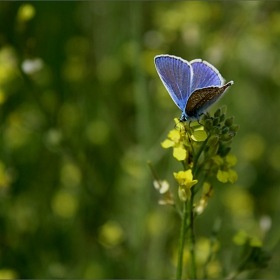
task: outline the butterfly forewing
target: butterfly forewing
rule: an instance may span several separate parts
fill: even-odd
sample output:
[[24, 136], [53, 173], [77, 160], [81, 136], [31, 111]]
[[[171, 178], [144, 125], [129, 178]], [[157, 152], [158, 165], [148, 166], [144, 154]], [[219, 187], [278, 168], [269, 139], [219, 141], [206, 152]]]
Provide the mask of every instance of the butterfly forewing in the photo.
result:
[[158, 73], [162, 81], [174, 102], [182, 111], [185, 109], [186, 103], [191, 93], [191, 80], [193, 75], [191, 66], [188, 62], [180, 58], [172, 56], [166, 55], [155, 56], [155, 65]]
[[224, 84], [223, 83], [224, 80], [217, 69], [209, 63], [200, 59], [195, 59], [190, 62], [191, 65], [193, 69], [193, 76], [191, 88], [191, 92], [193, 92], [198, 89], [209, 87], [213, 87], [217, 86], [219, 87]]
[[232, 81], [221, 87], [213, 86], [215, 87], [210, 87], [199, 89], [193, 92], [189, 98], [186, 105], [185, 112], [189, 117], [192, 117], [199, 118], [199, 115], [205, 111], [213, 104], [214, 104], [216, 100], [220, 98], [227, 88], [233, 84], [233, 82]]

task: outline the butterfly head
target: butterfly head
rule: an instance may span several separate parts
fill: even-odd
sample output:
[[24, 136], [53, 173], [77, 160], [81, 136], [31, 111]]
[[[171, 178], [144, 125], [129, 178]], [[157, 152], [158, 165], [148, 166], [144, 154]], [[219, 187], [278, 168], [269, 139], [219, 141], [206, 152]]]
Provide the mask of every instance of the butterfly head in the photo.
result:
[[187, 112], [182, 112], [181, 116], [180, 117], [179, 122], [193, 121], [198, 120], [199, 120], [200, 117], [198, 115], [190, 116], [185, 113]]

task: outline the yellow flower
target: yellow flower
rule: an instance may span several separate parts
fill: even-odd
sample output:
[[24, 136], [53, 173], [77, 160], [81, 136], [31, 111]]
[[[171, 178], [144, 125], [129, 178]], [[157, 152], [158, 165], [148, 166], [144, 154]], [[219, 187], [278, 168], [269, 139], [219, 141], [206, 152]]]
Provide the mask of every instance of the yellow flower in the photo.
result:
[[161, 144], [163, 148], [168, 148], [173, 147], [173, 155], [177, 160], [182, 161], [186, 159], [187, 155], [187, 151], [185, 148], [184, 144], [186, 144], [185, 142], [185, 138], [186, 136], [184, 131], [179, 131], [174, 129], [169, 132], [168, 137], [170, 139], [167, 139], [161, 143]]
[[219, 168], [217, 175], [217, 178], [220, 182], [225, 183], [229, 181], [229, 182], [234, 183], [238, 178], [237, 172], [229, 167], [236, 165], [237, 161], [235, 155], [229, 154], [231, 155], [227, 155], [225, 158], [221, 158], [221, 157], [217, 155], [213, 157], [212, 158], [215, 163], [220, 166], [220, 170]]
[[192, 170], [190, 169], [186, 171], [181, 171], [177, 173], [173, 173], [175, 178], [179, 184], [179, 189], [178, 191], [179, 197], [182, 201], [186, 201], [190, 199], [191, 195], [191, 187], [197, 183], [199, 181], [197, 180], [193, 180]]

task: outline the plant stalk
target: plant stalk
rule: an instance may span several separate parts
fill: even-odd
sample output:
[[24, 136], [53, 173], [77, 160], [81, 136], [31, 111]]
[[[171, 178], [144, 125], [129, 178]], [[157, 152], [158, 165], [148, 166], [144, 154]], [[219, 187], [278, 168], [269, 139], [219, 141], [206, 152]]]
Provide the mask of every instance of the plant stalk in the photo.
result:
[[190, 272], [190, 278], [195, 279], [197, 278], [196, 269], [195, 250], [195, 241], [194, 226], [194, 222], [193, 203], [193, 199], [194, 195], [192, 192], [191, 198], [189, 202], [189, 211], [188, 220], [189, 218], [188, 227], [189, 228], [188, 235], [188, 243], [190, 255], [190, 263], [191, 267]]
[[188, 210], [187, 203], [189, 202], [184, 202], [183, 209], [183, 213], [181, 223], [180, 235], [179, 240], [178, 256], [177, 267], [176, 279], [181, 279], [182, 277], [183, 260], [184, 250], [185, 239], [187, 228], [186, 226], [187, 222], [188, 214]]

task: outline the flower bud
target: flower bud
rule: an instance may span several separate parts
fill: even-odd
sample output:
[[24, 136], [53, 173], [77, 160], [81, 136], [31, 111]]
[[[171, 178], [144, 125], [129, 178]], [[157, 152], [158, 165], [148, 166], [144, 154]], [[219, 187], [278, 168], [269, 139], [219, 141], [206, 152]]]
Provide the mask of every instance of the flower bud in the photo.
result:
[[221, 157], [226, 157], [224, 156], [228, 155], [231, 150], [231, 147], [226, 147], [224, 146], [223, 148], [218, 151], [220, 152], [218, 152]]
[[179, 186], [178, 193], [179, 199], [184, 202], [188, 200], [188, 196], [187, 196], [185, 188], [181, 187], [182, 186]]
[[215, 117], [213, 120], [213, 125], [216, 126], [219, 124], [220, 120], [218, 117]]
[[220, 118], [220, 122], [223, 122], [225, 119], [226, 115], [224, 113], [222, 114], [221, 114]]
[[205, 127], [207, 130], [211, 130], [213, 126], [213, 121], [210, 119], [206, 119], [205, 122]]
[[220, 128], [216, 126], [212, 128], [214, 129], [211, 130], [211, 134], [215, 135], [213, 134], [215, 134], [219, 135], [220, 133]]
[[239, 130], [240, 126], [236, 124], [232, 124], [234, 125], [230, 126], [230, 130], [234, 132], [237, 132]]
[[229, 132], [229, 128], [225, 126], [224, 128], [223, 126], [222, 133], [223, 134], [225, 134]]
[[223, 141], [228, 141], [232, 139], [235, 135], [235, 133], [234, 132], [230, 133], [222, 134], [221, 139]]
[[222, 113], [221, 108], [218, 108], [214, 114], [215, 117], [220, 117]]
[[225, 125], [229, 127], [232, 126], [234, 118], [233, 116], [228, 118], [225, 120]]
[[225, 105], [224, 105], [221, 107], [220, 108], [222, 112], [222, 113], [226, 115], [227, 110], [227, 106]]
[[219, 144], [218, 144], [214, 146], [212, 146], [209, 148], [209, 152], [208, 153], [210, 157], [215, 156], [217, 153], [219, 148]]
[[213, 135], [209, 138], [208, 142], [209, 146], [215, 146], [217, 144], [219, 140], [219, 136], [217, 135]]

